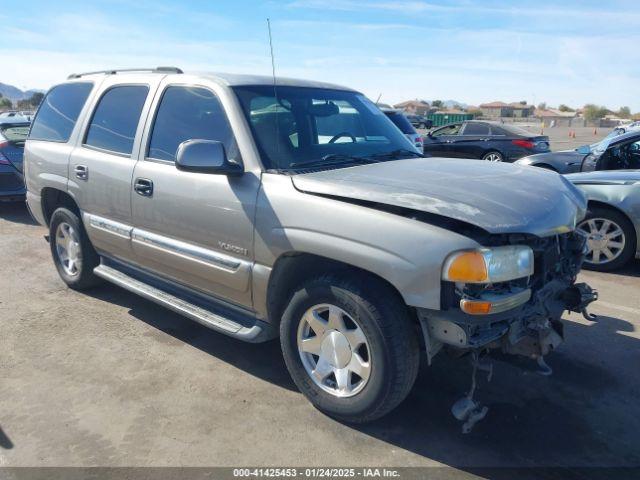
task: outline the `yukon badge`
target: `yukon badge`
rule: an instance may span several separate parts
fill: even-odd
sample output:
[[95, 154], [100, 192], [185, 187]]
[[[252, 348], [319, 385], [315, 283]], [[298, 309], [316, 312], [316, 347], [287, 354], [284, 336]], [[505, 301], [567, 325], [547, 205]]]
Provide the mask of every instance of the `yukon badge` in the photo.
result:
[[218, 242], [218, 246], [222, 249], [226, 251], [246, 256], [248, 256], [248, 250], [245, 248], [230, 244], [225, 242], [219, 241]]

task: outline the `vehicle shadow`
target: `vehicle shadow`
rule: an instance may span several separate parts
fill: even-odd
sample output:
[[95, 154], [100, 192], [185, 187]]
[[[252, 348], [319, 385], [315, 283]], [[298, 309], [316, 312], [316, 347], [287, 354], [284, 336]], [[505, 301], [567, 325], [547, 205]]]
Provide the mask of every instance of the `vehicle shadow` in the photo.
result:
[[624, 267], [612, 273], [628, 276], [635, 277], [640, 277], [640, 259], [633, 259], [627, 263]]
[[15, 446], [11, 440], [6, 434], [0, 426], [0, 448], [7, 449], [11, 449]]
[[[454, 359], [445, 354], [438, 356], [431, 367], [423, 366], [412, 392], [400, 407], [378, 421], [363, 425], [341, 424], [346, 427], [429, 459], [488, 478], [511, 478], [507, 467], [617, 467], [640, 466], [640, 405], [636, 400], [640, 392], [640, 383], [634, 365], [640, 364], [640, 340], [624, 335], [635, 330], [631, 323], [614, 317], [599, 316], [599, 321], [589, 325], [568, 321], [566, 327], [567, 342], [547, 359], [555, 373], [549, 377], [539, 375], [537, 365], [530, 359], [498, 354], [492, 356], [494, 371], [492, 380], [487, 382], [486, 374], [479, 374], [478, 400], [489, 407], [489, 413], [468, 435], [461, 434], [461, 425], [450, 413], [451, 405], [469, 389], [471, 368], [468, 358]], [[288, 375], [277, 340], [261, 344], [247, 344], [210, 330], [192, 321], [115, 286], [106, 285], [86, 293], [98, 299], [128, 308], [131, 315], [153, 327], [276, 386], [294, 391], [296, 387]], [[612, 352], [625, 357], [611, 359]]]
[[27, 208], [26, 203], [22, 202], [0, 203], [0, 218], [14, 223], [18, 223], [26, 225], [38, 225], [31, 216]]
[[280, 345], [278, 340], [269, 341], [264, 343], [253, 344], [234, 339], [205, 327], [198, 323], [118, 287], [107, 284], [82, 293], [105, 302], [119, 305], [128, 309], [130, 315], [154, 328], [165, 333], [202, 351], [261, 379], [288, 390], [297, 391], [295, 386], [288, 373], [280, 349]]

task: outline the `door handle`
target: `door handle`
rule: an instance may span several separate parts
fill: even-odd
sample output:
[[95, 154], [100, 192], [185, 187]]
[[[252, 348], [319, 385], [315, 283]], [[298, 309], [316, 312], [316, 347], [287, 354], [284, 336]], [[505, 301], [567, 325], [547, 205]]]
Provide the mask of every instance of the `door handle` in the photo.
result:
[[153, 196], [153, 184], [152, 180], [143, 178], [136, 178], [134, 184], [134, 188], [135, 192], [142, 196], [149, 197]]
[[89, 171], [88, 167], [84, 165], [76, 165], [74, 169], [75, 175], [78, 178], [83, 180], [87, 180]]

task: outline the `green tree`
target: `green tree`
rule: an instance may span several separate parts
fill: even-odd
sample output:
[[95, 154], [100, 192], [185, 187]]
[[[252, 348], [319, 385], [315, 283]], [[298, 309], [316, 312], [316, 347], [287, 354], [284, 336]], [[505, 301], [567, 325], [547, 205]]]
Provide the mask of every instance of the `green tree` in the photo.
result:
[[477, 109], [473, 109], [467, 110], [467, 114], [468, 113], [474, 116], [474, 118], [482, 116], [482, 110], [475, 108]]
[[542, 102], [538, 104], [537, 109], [541, 110], [545, 110], [547, 109], [547, 105], [546, 102]]
[[434, 100], [431, 104], [431, 106], [438, 109], [443, 107], [443, 102], [440, 100]]
[[575, 110], [565, 104], [560, 104], [558, 108], [559, 111], [564, 112], [574, 112]]
[[597, 120], [603, 118], [608, 112], [607, 108], [603, 106], [598, 106], [594, 104], [586, 104], [583, 109], [583, 115], [586, 120], [591, 121]]
[[34, 108], [39, 106], [42, 101], [44, 97], [44, 93], [40, 92], [36, 92], [32, 94], [32, 95], [28, 100], [30, 104]]
[[631, 117], [631, 112], [629, 107], [627, 106], [622, 106], [617, 113], [620, 118], [622, 118], [627, 119]]
[[0, 110], [9, 109], [11, 109], [13, 106], [11, 100], [0, 95]]

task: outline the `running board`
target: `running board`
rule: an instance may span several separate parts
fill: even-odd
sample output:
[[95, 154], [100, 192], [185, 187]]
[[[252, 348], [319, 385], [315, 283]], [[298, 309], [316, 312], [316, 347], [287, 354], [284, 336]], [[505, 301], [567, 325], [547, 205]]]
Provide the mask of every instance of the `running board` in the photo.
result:
[[102, 263], [94, 269], [94, 274], [99, 277], [167, 308], [175, 312], [191, 319], [209, 328], [244, 341], [256, 343], [268, 340], [274, 337], [271, 326], [266, 323], [256, 319], [251, 319], [253, 324], [249, 326], [244, 326], [227, 317], [189, 302], [161, 289], [148, 284], [134, 277]]

